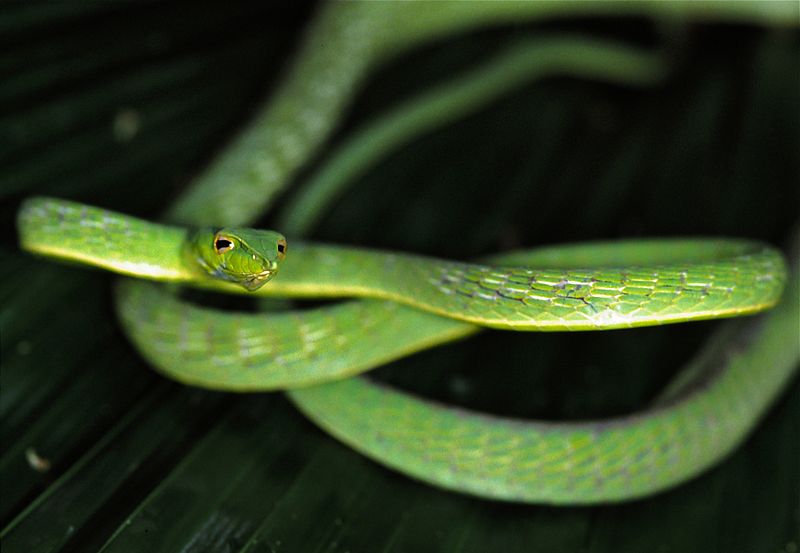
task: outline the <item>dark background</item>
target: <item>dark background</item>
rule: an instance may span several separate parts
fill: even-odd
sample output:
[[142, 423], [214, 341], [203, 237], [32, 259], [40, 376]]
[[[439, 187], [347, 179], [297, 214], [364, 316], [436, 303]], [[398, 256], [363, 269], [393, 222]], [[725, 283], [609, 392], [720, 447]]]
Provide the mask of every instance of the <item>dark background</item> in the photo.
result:
[[[112, 276], [31, 258], [17, 251], [13, 219], [20, 200], [35, 193], [52, 195], [155, 218], [259, 105], [285, 66], [313, 7], [209, 3], [16, 3], [0, 7], [0, 321], [0, 446], [0, 510], [3, 551], [96, 551], [106, 544], [109, 551], [476, 551], [676, 551], [794, 552], [800, 545], [800, 386], [797, 379], [742, 448], [718, 467], [676, 490], [629, 504], [591, 508], [555, 508], [494, 503], [440, 491], [385, 470], [335, 442], [303, 419], [280, 394], [228, 395], [191, 389], [167, 381], [149, 369], [116, 328], [109, 293]], [[684, 235], [734, 235], [784, 243], [798, 214], [800, 163], [800, 34], [794, 30], [723, 24], [670, 25], [632, 18], [604, 18], [501, 27], [462, 35], [415, 50], [381, 67], [361, 90], [333, 143], [401, 100], [471, 66], [523, 34], [572, 31], [667, 51], [671, 71], [662, 84], [633, 88], [563, 78], [532, 82], [464, 120], [427, 135], [393, 153], [352, 186], [314, 233], [326, 241], [399, 249], [455, 258], [469, 258], [513, 247], [601, 238]], [[620, 332], [546, 335], [491, 332], [378, 369], [379, 376], [437, 398], [493, 412], [531, 417], [581, 418], [626, 413], [647, 403], [717, 324], [704, 323]], [[132, 109], [141, 126], [130, 140], [114, 135], [114, 120]], [[24, 455], [29, 447], [51, 462], [47, 472], [32, 471]]]

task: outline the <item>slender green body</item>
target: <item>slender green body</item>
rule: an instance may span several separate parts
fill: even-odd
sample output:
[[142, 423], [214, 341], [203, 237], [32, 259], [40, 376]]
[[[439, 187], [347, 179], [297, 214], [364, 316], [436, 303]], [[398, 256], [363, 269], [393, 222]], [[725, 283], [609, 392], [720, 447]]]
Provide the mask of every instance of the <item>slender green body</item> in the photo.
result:
[[729, 321], [675, 379], [683, 384], [667, 398], [638, 413], [612, 419], [572, 423], [517, 420], [481, 414], [426, 401], [358, 377], [312, 388], [289, 391], [293, 402], [316, 423], [358, 451], [411, 476], [442, 487], [496, 499], [559, 504], [579, 504], [627, 500], [661, 491], [687, 480], [718, 462], [742, 442], [795, 372], [800, 358], [797, 275], [786, 299], [775, 311], [759, 318]]
[[[570, 14], [605, 13], [739, 20], [795, 24], [795, 12], [783, 4], [747, 3], [455, 2], [442, 4], [333, 3], [321, 9], [285, 79], [251, 124], [168, 210], [166, 219], [184, 224], [218, 225], [206, 231], [159, 225], [73, 203], [38, 198], [25, 204], [19, 216], [20, 243], [29, 251], [96, 266], [130, 276], [232, 292], [293, 297], [361, 297], [335, 306], [300, 312], [258, 314], [222, 313], [184, 303], [166, 286], [135, 280], [122, 281], [117, 289], [117, 308], [123, 327], [145, 357], [171, 378], [206, 387], [244, 391], [287, 388], [296, 405], [328, 432], [384, 464], [435, 485], [496, 499], [559, 503], [588, 503], [635, 498], [675, 485], [720, 460], [743, 439], [798, 367], [797, 269], [779, 309], [763, 317], [728, 322], [648, 410], [618, 419], [577, 423], [517, 421], [449, 408], [382, 387], [363, 377], [338, 380], [415, 351], [477, 332], [483, 326], [521, 330], [587, 330], [630, 327], [754, 313], [776, 305], [787, 275], [780, 254], [768, 245], [742, 240], [658, 240], [571, 246], [502, 255], [478, 264], [294, 242], [276, 277], [278, 236], [270, 234], [245, 257], [228, 263], [229, 235], [217, 246], [219, 226], [249, 224], [330, 136], [358, 85], [379, 60], [429, 39], [485, 25]], [[295, 232], [303, 233], [339, 187], [393, 145], [427, 129], [444, 107], [466, 110], [520, 82], [523, 73], [567, 72], [640, 82], [648, 63], [629, 73], [630, 63], [593, 46], [587, 56], [567, 41], [500, 58], [499, 71], [470, 76], [401, 111], [331, 163], [332, 173], [298, 203], [310, 216], [296, 219]]]
[[[394, 468], [438, 485], [491, 498], [556, 503], [583, 503], [627, 499], [651, 493], [683, 481], [723, 457], [742, 440], [793, 372], [800, 356], [796, 346], [796, 286], [781, 308], [763, 318], [731, 321], [683, 371], [664, 400], [645, 411], [618, 419], [580, 423], [556, 423], [510, 420], [447, 407], [412, 397], [360, 377], [316, 385], [350, 376], [421, 349], [473, 334], [481, 325], [519, 329], [596, 329], [646, 325], [757, 312], [776, 304], [786, 281], [785, 264], [776, 249], [750, 241], [694, 239], [586, 244], [507, 254], [477, 265], [407, 255], [310, 244], [294, 244], [273, 280], [257, 292], [300, 297], [372, 297], [299, 312], [254, 314], [220, 312], [186, 303], [159, 285], [124, 280], [117, 288], [119, 316], [139, 349], [158, 369], [178, 380], [211, 388], [244, 391], [290, 388], [293, 401], [318, 424], [358, 450]], [[34, 252], [95, 265], [130, 275], [243, 292], [244, 288], [220, 278], [213, 267], [204, 275], [186, 254], [187, 244], [207, 244], [214, 261], [215, 230], [188, 232], [73, 203], [43, 198], [28, 201], [18, 217], [22, 247]], [[276, 233], [264, 248], [275, 258]], [[747, 344], [730, 353], [730, 343]]]
[[[746, 240], [668, 239], [643, 241], [587, 244], [500, 255], [479, 264], [449, 261], [406, 254], [311, 244], [292, 243], [293, 256], [281, 264], [280, 272], [269, 286], [260, 289], [261, 294], [298, 297], [364, 297], [390, 300], [436, 314], [484, 326], [522, 330], [579, 330], [623, 328], [753, 313], [775, 305], [785, 283], [785, 264], [779, 252], [763, 244]], [[38, 252], [93, 264], [121, 273], [225, 289], [233, 277], [225, 275], [195, 252], [186, 259], [184, 241], [190, 240], [193, 252], [198, 251], [196, 233], [138, 220], [98, 209], [62, 201], [30, 200], [21, 216], [23, 246]], [[276, 252], [271, 245], [267, 265], [254, 261], [250, 272], [258, 273], [268, 266], [277, 274]], [[221, 258], [212, 249], [213, 231], [208, 230], [208, 259]], [[82, 242], [77, 236], [88, 228], [96, 233], [92, 241]], [[258, 231], [276, 241], [283, 236], [267, 231]], [[132, 244], [117, 244], [121, 234]]]

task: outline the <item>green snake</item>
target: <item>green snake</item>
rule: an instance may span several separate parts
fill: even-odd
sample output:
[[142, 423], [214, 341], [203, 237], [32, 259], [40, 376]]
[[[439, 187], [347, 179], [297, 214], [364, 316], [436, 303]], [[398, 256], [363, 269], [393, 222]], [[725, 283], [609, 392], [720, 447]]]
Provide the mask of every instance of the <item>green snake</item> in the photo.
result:
[[[720, 239], [654, 240], [580, 244], [504, 254], [470, 264], [405, 254], [305, 243], [293, 239], [311, 223], [287, 216], [295, 227], [289, 243], [278, 233], [247, 228], [331, 134], [359, 85], [381, 60], [422, 42], [486, 25], [582, 12], [627, 13], [702, 19], [712, 17], [792, 24], [794, 11], [753, 2], [740, 6], [658, 2], [626, 3], [348, 3], [325, 5], [312, 24], [297, 58], [272, 98], [237, 139], [167, 211], [167, 219], [183, 226], [162, 225], [68, 201], [33, 197], [22, 206], [17, 223], [24, 250], [140, 278], [122, 280], [115, 289], [118, 317], [137, 349], [164, 374], [188, 384], [235, 391], [284, 390], [301, 411], [329, 433], [380, 463], [437, 486], [498, 500], [563, 504], [595, 503], [633, 499], [675, 486], [718, 462], [742, 442], [797, 369], [797, 270], [789, 278], [780, 252], [755, 241]], [[737, 315], [723, 325], [650, 407], [620, 418], [576, 423], [525, 421], [477, 413], [417, 398], [357, 374], [408, 354], [471, 335], [486, 326], [519, 330], [581, 330], [622, 328]], [[437, 114], [455, 118], [511, 88], [526, 75], [549, 72], [642, 83], [661, 73], [643, 53], [574, 38], [520, 45], [494, 63], [389, 117], [329, 164], [339, 176], [325, 178], [304, 198], [335, 196], [341, 183], [379, 158], [382, 152], [430, 129]], [[234, 293], [297, 298], [360, 298], [303, 311], [244, 313], [213, 310], [182, 300], [175, 288], [186, 285]], [[310, 199], [305, 216], [323, 211], [319, 201]], [[776, 305], [785, 286], [781, 303], [767, 314], [743, 318]]]
[[105, 268], [126, 275], [234, 292], [291, 297], [358, 297], [367, 298], [299, 312], [254, 314], [216, 311], [185, 302], [158, 284], [127, 280], [117, 287], [119, 317], [139, 351], [165, 374], [185, 382], [211, 388], [244, 391], [286, 389], [297, 406], [315, 422], [346, 443], [389, 466], [436, 485], [490, 498], [531, 502], [584, 503], [630, 499], [671, 487], [717, 462], [741, 442], [796, 369], [798, 353], [793, 343], [796, 285], [779, 308], [762, 318], [736, 319], [724, 326], [652, 406], [642, 412], [615, 419], [572, 423], [522, 421], [476, 413], [416, 398], [363, 377], [338, 380], [415, 351], [474, 333], [480, 325], [521, 330], [584, 330], [641, 326], [754, 313], [776, 305], [786, 283], [786, 265], [777, 249], [754, 241], [713, 239], [632, 241], [581, 244], [505, 254], [480, 263], [453, 262], [404, 254], [304, 243], [289, 244], [280, 233], [239, 228], [188, 229], [157, 224], [81, 204], [36, 197], [25, 202], [18, 219], [22, 247], [28, 251]]

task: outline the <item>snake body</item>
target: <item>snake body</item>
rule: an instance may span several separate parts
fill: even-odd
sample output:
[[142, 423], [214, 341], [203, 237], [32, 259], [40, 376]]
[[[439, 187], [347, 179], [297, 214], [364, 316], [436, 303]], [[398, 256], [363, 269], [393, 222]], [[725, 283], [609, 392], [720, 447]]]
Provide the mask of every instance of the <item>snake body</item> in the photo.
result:
[[29, 251], [98, 266], [123, 274], [248, 294], [247, 275], [236, 281], [208, 264], [221, 259], [218, 237], [255, 233], [264, 240], [255, 248], [236, 247], [259, 273], [267, 262], [273, 279], [254, 293], [295, 297], [358, 297], [367, 298], [299, 312], [261, 314], [220, 312], [185, 302], [155, 283], [122, 281], [117, 289], [119, 317], [139, 349], [155, 366], [173, 378], [205, 387], [243, 391], [289, 388], [293, 401], [318, 424], [362, 452], [408, 474], [444, 487], [499, 499], [559, 503], [580, 503], [629, 499], [675, 485], [721, 459], [744, 438], [796, 367], [799, 352], [792, 345], [791, 300], [765, 318], [731, 321], [694, 359], [660, 400], [645, 411], [618, 419], [575, 423], [521, 421], [473, 413], [409, 396], [362, 377], [340, 380], [409, 353], [472, 334], [482, 326], [532, 330], [584, 330], [640, 326], [753, 313], [776, 305], [786, 282], [785, 264], [779, 251], [762, 243], [740, 240], [702, 239], [584, 244], [505, 254], [476, 264], [318, 244], [291, 243], [291, 255], [278, 265], [280, 234], [263, 231], [206, 229], [189, 231], [70, 202], [39, 197], [27, 201], [19, 215], [20, 243]]
[[[598, 330], [752, 314], [776, 305], [786, 282], [786, 268], [780, 253], [770, 246], [746, 240], [662, 240], [576, 245], [507, 254], [471, 263], [290, 241], [290, 254], [281, 261], [280, 234], [246, 229], [331, 135], [360, 83], [380, 60], [429, 40], [491, 24], [539, 19], [579, 12], [744, 20], [795, 25], [796, 14], [781, 3], [714, 4], [649, 2], [631, 3], [453, 3], [441, 4], [330, 3], [319, 11], [294, 62], [270, 100], [233, 144], [167, 210], [167, 220], [186, 225], [218, 225], [207, 229], [162, 225], [76, 203], [43, 198], [28, 200], [18, 214], [21, 246], [31, 252], [98, 267], [137, 278], [122, 280], [116, 288], [116, 307], [124, 329], [145, 358], [169, 377], [204, 387], [241, 391], [286, 389], [293, 402], [320, 427], [377, 461], [435, 485], [494, 499], [565, 504], [605, 502], [635, 498], [674, 486], [724, 458], [747, 434], [795, 372], [798, 364], [796, 266], [779, 307], [764, 315], [726, 322], [652, 406], [617, 419], [576, 423], [521, 421], [471, 412], [409, 396], [356, 374], [401, 356], [475, 333], [485, 326], [521, 330]], [[379, 125], [328, 165], [333, 170], [307, 198], [305, 217], [285, 216], [302, 235], [328, 198], [340, 192], [338, 187], [393, 145], [429, 130], [434, 114], [457, 104], [469, 110], [521, 82], [525, 74], [563, 73], [642, 83], [662, 72], [645, 53], [572, 39], [540, 44], [534, 42], [497, 59], [495, 68], [459, 79]], [[311, 310], [261, 313], [220, 312], [185, 302], [164, 282], [236, 293], [286, 297], [359, 298]]]

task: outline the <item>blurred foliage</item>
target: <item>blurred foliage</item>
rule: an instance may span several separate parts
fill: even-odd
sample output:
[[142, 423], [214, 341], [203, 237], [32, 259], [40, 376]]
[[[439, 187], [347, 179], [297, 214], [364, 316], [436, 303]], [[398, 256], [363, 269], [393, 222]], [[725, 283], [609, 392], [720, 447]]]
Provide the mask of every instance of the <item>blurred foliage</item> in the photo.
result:
[[[281, 73], [311, 10], [264, 4], [22, 3], [0, 6], [0, 212], [4, 230], [0, 244], [0, 440], [0, 510], [3, 551], [196, 551], [481, 552], [798, 551], [800, 539], [800, 384], [796, 380], [743, 447], [718, 467], [682, 487], [640, 502], [591, 508], [555, 508], [495, 503], [439, 491], [383, 469], [339, 444], [305, 421], [280, 394], [231, 395], [198, 391], [169, 382], [152, 372], [118, 332], [110, 305], [108, 275], [31, 258], [18, 252], [12, 220], [22, 197], [46, 193], [153, 218], [250, 115]], [[405, 98], [475, 63], [519, 35], [567, 30], [667, 49], [671, 72], [663, 83], [644, 90], [562, 78], [530, 83], [458, 123], [428, 134], [391, 155], [353, 185], [314, 234], [319, 239], [467, 258], [518, 246], [601, 238], [700, 234], [748, 236], [782, 243], [798, 214], [800, 163], [800, 35], [794, 30], [727, 24], [679, 25], [610, 17], [487, 29], [420, 48], [382, 67], [359, 94], [337, 139]], [[379, 377], [453, 403], [520, 416], [579, 418], [626, 412], [647, 402], [715, 325], [706, 323], [620, 332], [556, 335], [487, 332], [473, 340], [417, 355], [378, 370]]]

